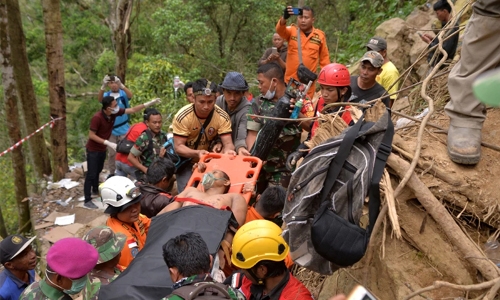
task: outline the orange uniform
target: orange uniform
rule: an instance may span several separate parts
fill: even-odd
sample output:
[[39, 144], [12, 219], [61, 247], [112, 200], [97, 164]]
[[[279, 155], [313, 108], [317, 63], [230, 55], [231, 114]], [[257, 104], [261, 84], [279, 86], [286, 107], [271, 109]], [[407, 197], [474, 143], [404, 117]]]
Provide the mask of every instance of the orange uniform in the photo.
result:
[[125, 234], [127, 238], [127, 242], [121, 252], [121, 256], [118, 264], [126, 268], [130, 264], [134, 257], [133, 253], [135, 249], [130, 248], [129, 245], [132, 240], [137, 244], [137, 248], [139, 251], [143, 248], [146, 241], [146, 237], [150, 226], [151, 220], [147, 217], [141, 214], [139, 216], [139, 220], [133, 223], [134, 224], [125, 223], [113, 217], [109, 217], [106, 222], [106, 225], [110, 227], [115, 233], [121, 233]]
[[[248, 209], [246, 217], [245, 224], [251, 221], [256, 220], [264, 220], [264, 217], [263, 217], [257, 212], [253, 206], [250, 206]], [[290, 256], [290, 254], [289, 253], [285, 259], [285, 263], [288, 269], [289, 268], [294, 264], [294, 263]]]
[[[322, 68], [330, 63], [329, 53], [324, 32], [314, 27], [312, 31], [307, 37], [301, 30], [302, 58], [303, 64], [313, 72], [317, 73], [318, 62], [321, 68]], [[276, 26], [276, 32], [284, 39], [288, 42], [288, 51], [286, 65], [285, 81], [287, 84], [291, 76], [297, 80], [298, 80], [296, 72], [299, 65], [298, 49], [297, 32], [297, 28], [295, 24], [287, 27], [286, 24], [282, 25], [279, 20]], [[313, 84], [308, 92], [309, 99], [312, 99], [315, 91], [315, 85]]]

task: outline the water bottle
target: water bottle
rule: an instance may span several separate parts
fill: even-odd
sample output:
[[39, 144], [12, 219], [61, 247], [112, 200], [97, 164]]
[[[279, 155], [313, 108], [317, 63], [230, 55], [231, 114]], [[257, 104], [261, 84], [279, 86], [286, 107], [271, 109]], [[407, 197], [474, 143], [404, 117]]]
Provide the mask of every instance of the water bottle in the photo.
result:
[[299, 101], [295, 103], [295, 106], [293, 111], [290, 117], [292, 119], [297, 119], [302, 108], [303, 104], [303, 100], [301, 98]]
[[131, 252], [132, 257], [135, 258], [137, 255], [139, 251], [138, 245], [134, 238], [130, 238], [127, 240], [127, 244]]
[[500, 244], [497, 239], [492, 241], [488, 240], [484, 245], [484, 251], [487, 257], [497, 265], [497, 267], [500, 267]]

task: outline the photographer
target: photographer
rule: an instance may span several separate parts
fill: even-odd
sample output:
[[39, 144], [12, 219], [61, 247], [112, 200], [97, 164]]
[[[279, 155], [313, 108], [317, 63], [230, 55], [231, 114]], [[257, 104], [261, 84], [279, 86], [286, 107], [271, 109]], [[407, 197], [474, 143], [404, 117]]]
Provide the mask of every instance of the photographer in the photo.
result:
[[149, 113], [148, 118], [145, 122], [148, 128], [137, 139], [134, 146], [130, 150], [128, 157], [128, 161], [139, 170], [136, 171], [136, 179], [139, 181], [143, 181], [148, 168], [156, 157], [164, 157], [166, 149], [163, 146], [168, 138], [166, 133], [161, 130], [162, 124], [162, 115], [157, 111]]
[[[123, 84], [118, 76], [112, 75], [106, 75], [103, 79], [103, 83], [98, 94], [98, 101], [102, 102], [103, 98], [109, 96], [113, 97], [117, 102], [119, 108], [125, 109], [130, 108], [130, 100], [133, 96], [132, 92]], [[129, 123], [130, 119], [128, 115], [117, 116], [113, 125], [112, 133], [109, 139], [110, 142], [118, 144], [124, 137], [130, 127]], [[106, 168], [112, 176], [115, 172], [115, 165], [116, 151], [108, 151], [108, 159]], [[107, 87], [110, 90], [106, 91]]]
[[[300, 143], [302, 129], [309, 130], [311, 121], [304, 121], [300, 126], [298, 122], [291, 122], [286, 125], [280, 135], [278, 140], [274, 145], [260, 173], [257, 185], [258, 189], [258, 193], [262, 193], [269, 184], [277, 186], [278, 185], [287, 188], [290, 180], [291, 174], [286, 168], [286, 159], [288, 155], [296, 150]], [[261, 95], [255, 99], [254, 103], [249, 110], [249, 114], [268, 116], [272, 116], [273, 109], [280, 98], [284, 96], [287, 88], [284, 81], [284, 75], [282, 69], [276, 64], [270, 63], [258, 67], [257, 76], [258, 85]], [[246, 144], [250, 150], [256, 141], [257, 134], [264, 125], [267, 120], [248, 117], [247, 124], [247, 137]], [[312, 103], [308, 100], [304, 100], [303, 106], [298, 118], [312, 117], [314, 113]]]

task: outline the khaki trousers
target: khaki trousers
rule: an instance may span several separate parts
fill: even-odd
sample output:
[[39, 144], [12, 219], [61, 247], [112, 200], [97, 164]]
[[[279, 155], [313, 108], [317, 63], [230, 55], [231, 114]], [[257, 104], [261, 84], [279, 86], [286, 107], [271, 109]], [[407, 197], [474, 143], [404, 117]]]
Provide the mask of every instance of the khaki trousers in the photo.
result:
[[[472, 91], [472, 84], [478, 75], [488, 70], [496, 68], [500, 65], [500, 18], [487, 17], [473, 13], [466, 27], [463, 39], [460, 59], [450, 73], [448, 80], [448, 88], [451, 99], [445, 107], [445, 112], [450, 118], [450, 125], [457, 127], [461, 127], [478, 129], [482, 129], [482, 125], [486, 117], [486, 111], [485, 106], [476, 99]], [[499, 95], [492, 95], [492, 97], [499, 97]]]

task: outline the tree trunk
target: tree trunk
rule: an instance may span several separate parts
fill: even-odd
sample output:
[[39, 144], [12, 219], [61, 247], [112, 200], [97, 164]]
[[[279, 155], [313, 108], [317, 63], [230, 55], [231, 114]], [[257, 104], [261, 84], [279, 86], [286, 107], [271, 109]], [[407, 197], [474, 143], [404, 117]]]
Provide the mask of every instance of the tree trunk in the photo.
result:
[[[52, 119], [66, 116], [66, 101], [63, 52], [63, 42], [61, 18], [60, 7], [60, 0], [42, 0], [44, 24], [45, 24], [45, 31], [47, 64], [49, 87], [50, 112]], [[62, 119], [54, 123], [51, 132], [51, 139], [53, 164], [53, 180], [58, 181], [64, 178], [68, 169], [67, 146], [67, 138], [66, 119]]]
[[[22, 24], [18, 0], [2, 0], [6, 2], [7, 20], [7, 29], [11, 53], [11, 63], [13, 67], [14, 74], [14, 78], [17, 88], [17, 94], [21, 102], [25, 125], [28, 133], [35, 132], [40, 126], [39, 114], [31, 76], [26, 50], [26, 44]], [[34, 168], [38, 177], [51, 174], [51, 167], [47, 147], [46, 148], [43, 132], [39, 132], [32, 137], [28, 142], [31, 152], [31, 156], [34, 163]]]
[[121, 78], [121, 82], [125, 84], [126, 80], [127, 61], [129, 54], [131, 41], [130, 40], [130, 21], [133, 5], [133, 0], [109, 0], [110, 10], [110, 14], [106, 21], [113, 35], [113, 39], [115, 47], [116, 59], [115, 74]]
[[[6, 0], [0, 0], [0, 62], [2, 66], [2, 80], [4, 91], [4, 97], [5, 113], [7, 121], [9, 140], [12, 145], [21, 140], [21, 134], [19, 120], [19, 113], [17, 104], [18, 100], [16, 90], [16, 82], [14, 76], [15, 71], [11, 61], [11, 56], [10, 37], [7, 33], [7, 17]], [[26, 184], [26, 176], [24, 156], [22, 150], [22, 144], [11, 152], [12, 165], [14, 170], [14, 186], [19, 216], [19, 227], [22, 229], [21, 232], [28, 232], [31, 226], [23, 226], [30, 222], [29, 201], [22, 202], [28, 195]], [[2, 223], [4, 230], [0, 235], [6, 234], [5, 227]], [[2, 217], [1, 223], [4, 222]]]

